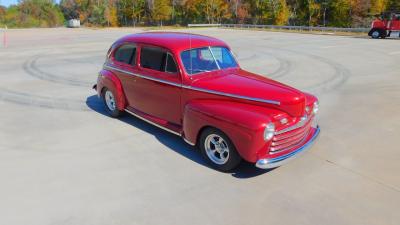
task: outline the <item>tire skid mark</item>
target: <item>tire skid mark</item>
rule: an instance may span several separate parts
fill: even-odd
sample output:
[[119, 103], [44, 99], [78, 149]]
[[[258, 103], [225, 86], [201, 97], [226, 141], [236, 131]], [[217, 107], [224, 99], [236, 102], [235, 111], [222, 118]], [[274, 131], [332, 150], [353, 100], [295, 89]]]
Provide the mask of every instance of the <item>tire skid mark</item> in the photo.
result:
[[[13, 103], [26, 106], [30, 106], [43, 108], [54, 109], [70, 110], [75, 111], [91, 111], [91, 109], [87, 106], [85, 101], [74, 100], [62, 98], [57, 98], [34, 95], [16, 91], [0, 88], [0, 99], [4, 101]], [[98, 104], [100, 108], [100, 103], [90, 103], [93, 104]]]
[[279, 78], [287, 75], [292, 69], [292, 63], [288, 60], [278, 57], [275, 58], [279, 61], [279, 68], [275, 71], [269, 74], [269, 77], [272, 78]]
[[28, 74], [39, 79], [48, 81], [56, 83], [64, 84], [73, 86], [90, 87], [92, 83], [85, 81], [75, 79], [66, 77], [58, 76], [57, 75], [40, 70], [36, 64], [38, 59], [43, 56], [39, 55], [37, 55], [32, 58], [24, 62], [23, 67], [24, 71]]
[[[262, 55], [272, 56], [273, 57], [278, 61], [279, 65], [278, 70], [277, 68], [274, 72], [266, 74], [269, 78], [277, 78], [282, 77], [288, 74], [292, 69], [292, 64], [289, 60], [279, 57], [276, 56], [272, 54], [266, 53], [259, 53]], [[260, 56], [259, 54], [253, 54], [251, 55], [243, 58], [239, 58], [240, 61], [244, 61], [251, 60]]]
[[297, 51], [293, 50], [279, 48], [267, 47], [278, 51], [284, 51], [300, 55], [302, 55], [315, 60], [323, 63], [334, 69], [334, 74], [329, 78], [325, 80], [314, 85], [309, 86], [304, 88], [306, 90], [311, 92], [315, 94], [320, 94], [332, 91], [343, 85], [347, 80], [351, 73], [347, 68], [340, 64], [326, 58], [319, 56], [307, 53]]
[[[6, 89], [0, 87], [0, 100], [20, 105], [31, 107], [35, 107], [51, 109], [67, 110], [76, 111], [93, 111], [88, 106], [89, 103], [92, 106], [98, 107], [102, 107], [102, 102], [100, 101], [91, 102], [76, 100], [65, 98], [61, 98], [49, 97], [37, 95]], [[74, 79], [70, 78], [61, 77], [51, 73], [45, 72], [39, 69], [36, 63], [39, 58], [50, 52], [45, 51], [40, 54], [38, 54], [30, 58], [23, 63], [22, 67], [25, 72], [34, 77], [44, 80], [56, 83], [64, 84], [72, 86], [78, 86], [87, 88], [91, 87], [92, 83]], [[51, 55], [65, 55], [65, 52], [61, 52]], [[76, 51], [76, 54], [81, 53], [88, 53], [88, 51], [83, 52], [81, 51]], [[90, 53], [95, 52], [101, 52], [97, 50], [89, 51]]]
[[329, 92], [335, 90], [344, 84], [347, 80], [351, 74], [351, 73], [347, 68], [340, 64], [319, 56], [308, 54], [306, 54], [308, 57], [313, 58], [319, 61], [323, 62], [334, 69], [335, 71], [334, 75], [330, 77], [330, 78], [323, 81], [314, 85], [307, 87], [304, 89], [308, 90], [313, 93], [317, 94], [321, 94], [327, 92]]

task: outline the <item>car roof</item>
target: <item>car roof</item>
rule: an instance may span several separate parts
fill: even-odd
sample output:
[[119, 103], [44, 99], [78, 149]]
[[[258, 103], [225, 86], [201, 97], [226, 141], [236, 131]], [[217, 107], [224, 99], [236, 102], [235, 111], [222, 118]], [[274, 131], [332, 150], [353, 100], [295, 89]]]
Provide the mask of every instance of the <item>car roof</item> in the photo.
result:
[[219, 39], [207, 36], [187, 33], [179, 32], [147, 32], [143, 33], [131, 34], [124, 37], [116, 42], [133, 42], [154, 45], [166, 48], [175, 53], [179, 53], [182, 51], [187, 50], [192, 48], [196, 48], [208, 46], [223, 46], [229, 48], [227, 44]]

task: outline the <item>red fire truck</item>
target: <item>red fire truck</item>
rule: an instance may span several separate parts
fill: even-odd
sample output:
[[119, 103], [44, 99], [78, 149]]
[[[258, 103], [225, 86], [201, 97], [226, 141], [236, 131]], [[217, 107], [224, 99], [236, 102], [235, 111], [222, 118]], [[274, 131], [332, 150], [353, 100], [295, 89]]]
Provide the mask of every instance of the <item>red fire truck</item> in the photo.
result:
[[396, 36], [399, 37], [400, 29], [400, 12], [395, 13], [393, 12], [387, 12], [389, 13], [384, 13], [378, 18], [373, 21], [371, 25], [371, 29], [368, 34], [370, 36], [373, 38], [384, 38], [392, 36]]

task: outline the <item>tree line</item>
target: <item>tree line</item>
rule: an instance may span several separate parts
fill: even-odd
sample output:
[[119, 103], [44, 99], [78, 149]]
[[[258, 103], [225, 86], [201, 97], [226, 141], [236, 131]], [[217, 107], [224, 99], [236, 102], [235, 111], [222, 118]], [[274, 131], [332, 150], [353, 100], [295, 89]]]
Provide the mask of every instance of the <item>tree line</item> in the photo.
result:
[[7, 7], [0, 6], [0, 25], [6, 25], [10, 27], [54, 27], [62, 25], [68, 19], [79, 19], [82, 24], [89, 26], [109, 26], [113, 27], [122, 26], [165, 25], [184, 25], [190, 23], [238, 23], [261, 24], [318, 26], [353, 27], [363, 27], [368, 26], [373, 18], [385, 11], [400, 11], [400, 0], [62, 0], [57, 4], [52, 0], [20, 0], [18, 4]]

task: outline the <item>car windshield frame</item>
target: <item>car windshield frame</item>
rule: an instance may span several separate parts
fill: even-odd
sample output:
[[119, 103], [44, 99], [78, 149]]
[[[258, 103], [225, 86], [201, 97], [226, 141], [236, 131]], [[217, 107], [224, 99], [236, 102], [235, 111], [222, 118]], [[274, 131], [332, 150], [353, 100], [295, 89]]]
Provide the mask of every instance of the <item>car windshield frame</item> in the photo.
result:
[[[186, 73], [190, 76], [192, 76], [204, 73], [221, 70], [234, 68], [238, 68], [239, 64], [236, 58], [232, 52], [228, 47], [224, 46], [205, 46], [203, 47], [193, 48], [182, 51], [179, 55], [184, 69]], [[196, 55], [198, 50], [203, 50], [201, 49], [208, 50], [213, 61], [212, 64], [215, 64], [215, 68], [211, 69], [198, 69], [194, 70], [197, 72], [193, 72], [193, 68], [187, 68], [185, 65], [185, 61], [183, 58], [183, 54], [187, 54], [188, 51], [191, 55], [193, 51]], [[230, 57], [231, 63], [232, 64], [227, 66], [221, 67], [221, 66], [218, 60], [217, 60], [213, 51], [212, 48], [217, 48], [224, 49], [229, 53], [228, 57]]]

